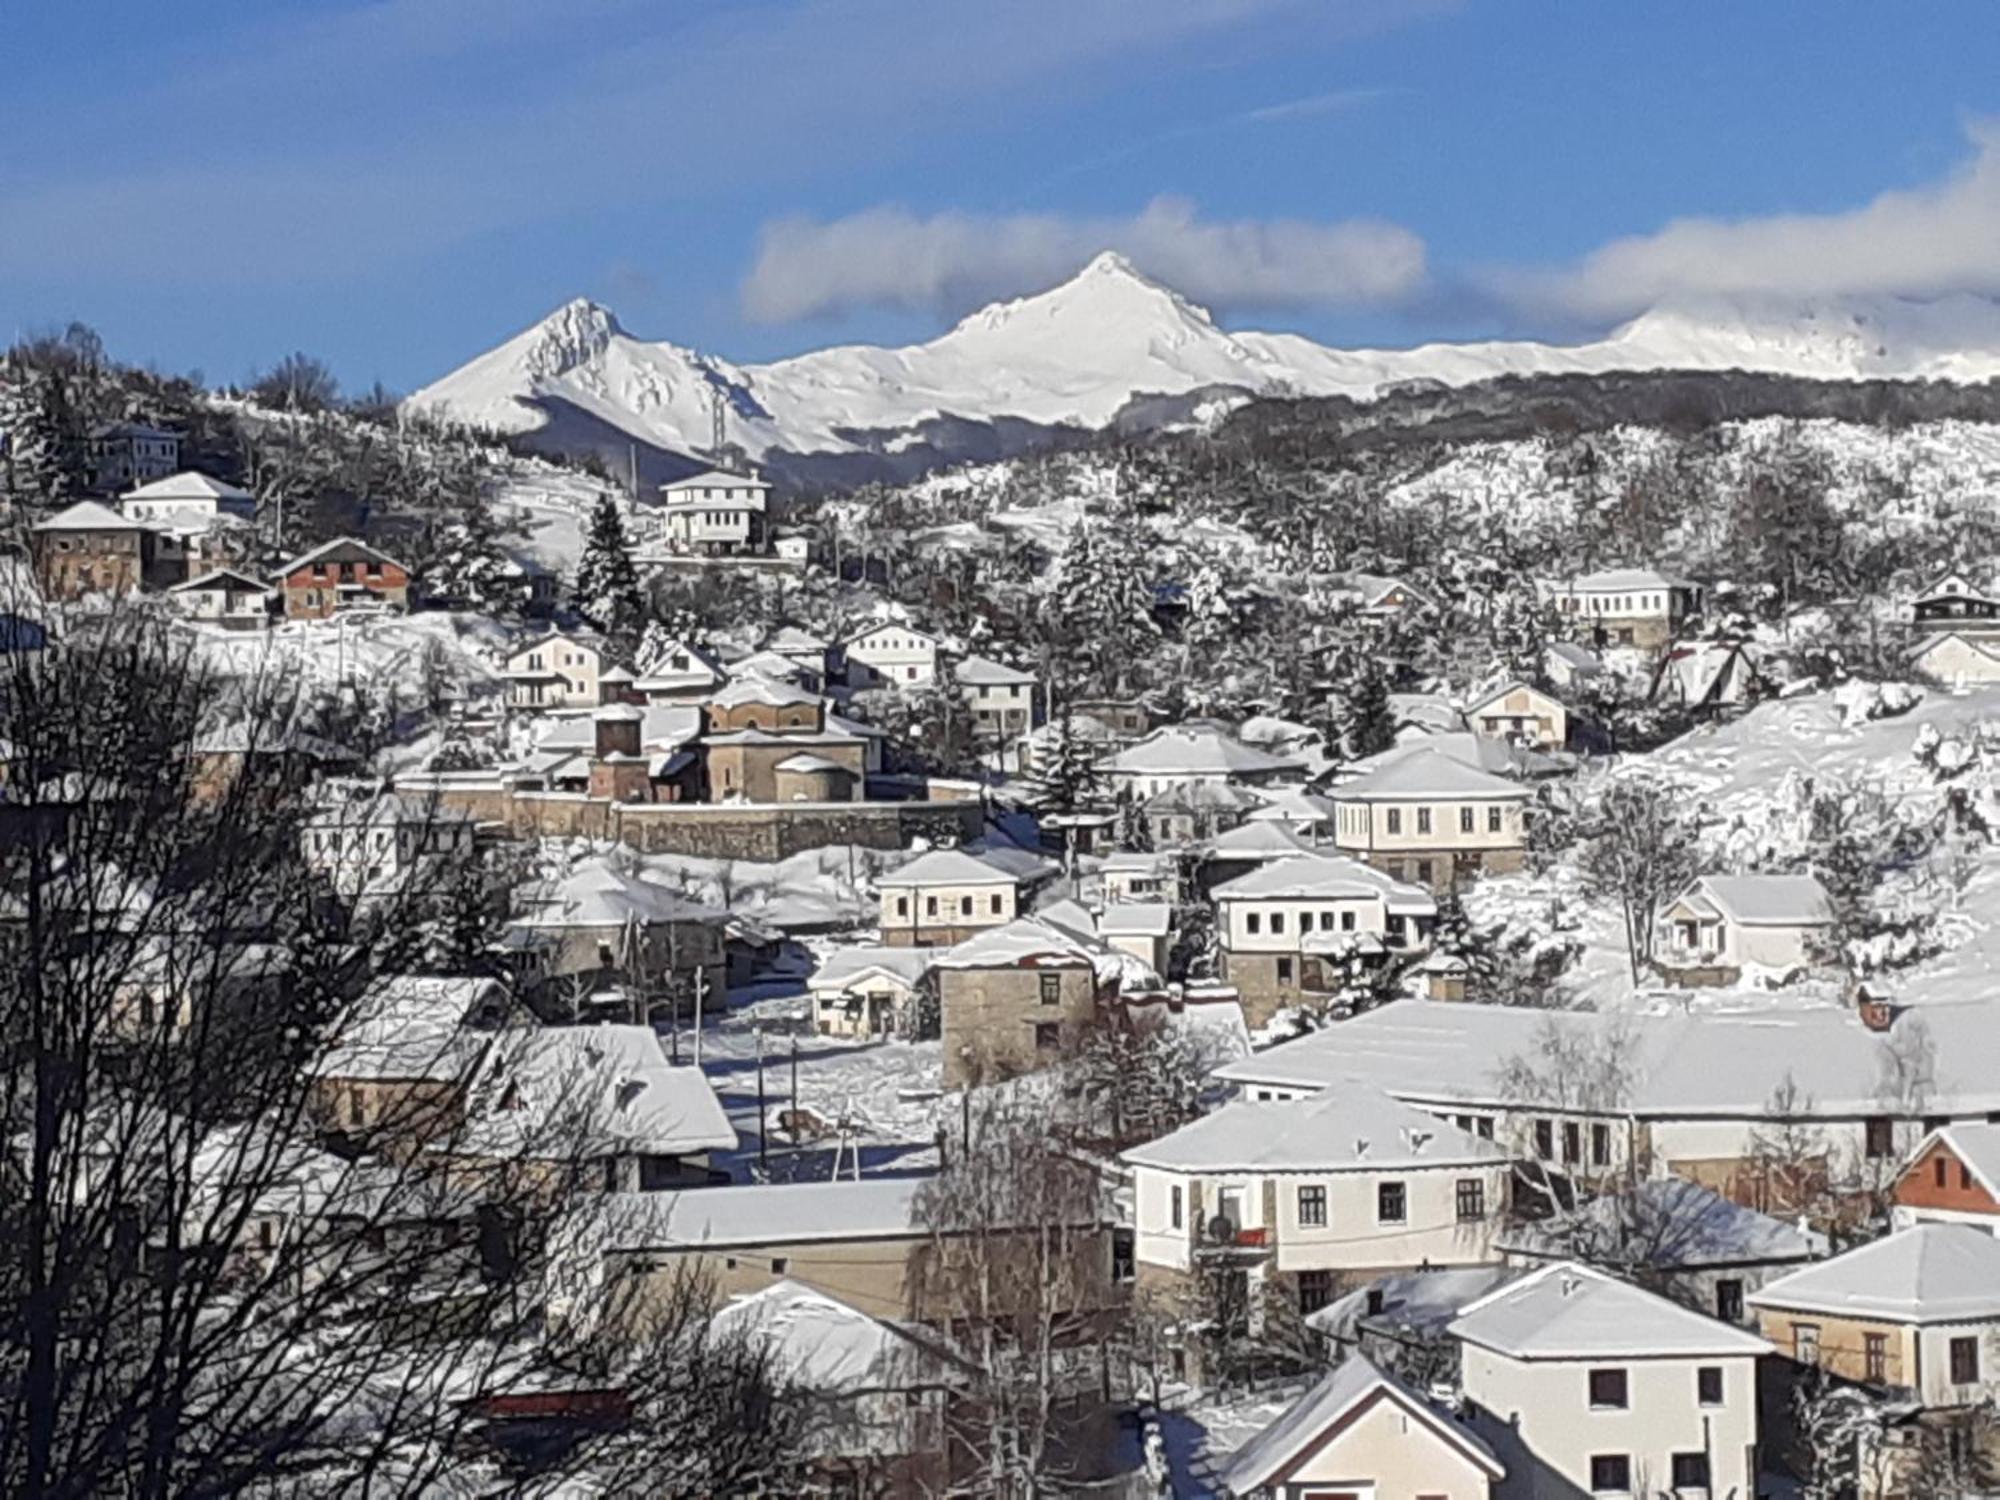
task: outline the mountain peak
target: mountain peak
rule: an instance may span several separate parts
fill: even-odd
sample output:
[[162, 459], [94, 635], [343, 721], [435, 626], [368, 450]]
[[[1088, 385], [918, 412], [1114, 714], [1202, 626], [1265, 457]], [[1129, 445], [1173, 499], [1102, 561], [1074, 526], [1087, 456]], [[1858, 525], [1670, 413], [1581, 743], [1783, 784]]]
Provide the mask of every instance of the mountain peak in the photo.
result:
[[1073, 276], [1044, 291], [1025, 297], [991, 304], [965, 317], [947, 338], [1027, 324], [1093, 325], [1105, 335], [1122, 339], [1143, 338], [1170, 328], [1178, 336], [1214, 330], [1209, 314], [1168, 287], [1148, 277], [1120, 252], [1108, 250], [1099, 253]]
[[590, 362], [602, 354], [613, 338], [625, 334], [611, 310], [585, 297], [575, 297], [542, 319], [530, 332], [530, 345], [523, 359], [531, 375], [549, 380]]

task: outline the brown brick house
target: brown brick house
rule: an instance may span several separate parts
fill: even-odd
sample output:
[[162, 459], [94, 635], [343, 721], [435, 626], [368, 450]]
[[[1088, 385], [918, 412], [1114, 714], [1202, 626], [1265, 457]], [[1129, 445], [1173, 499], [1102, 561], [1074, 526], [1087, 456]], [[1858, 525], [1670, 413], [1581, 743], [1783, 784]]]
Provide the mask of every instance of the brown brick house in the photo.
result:
[[184, 550], [173, 535], [128, 518], [95, 501], [79, 502], [32, 527], [31, 544], [37, 578], [44, 595], [52, 599], [73, 599], [92, 593], [127, 594], [150, 588], [163, 588], [181, 580], [185, 572]]
[[408, 608], [410, 577], [408, 567], [358, 538], [342, 537], [319, 546], [287, 562], [276, 575], [288, 619], [324, 619], [342, 610], [371, 607]]
[[945, 1087], [1031, 1072], [1059, 1058], [1117, 991], [1123, 958], [1106, 946], [1035, 917], [1025, 917], [978, 934], [941, 955], [937, 961]]

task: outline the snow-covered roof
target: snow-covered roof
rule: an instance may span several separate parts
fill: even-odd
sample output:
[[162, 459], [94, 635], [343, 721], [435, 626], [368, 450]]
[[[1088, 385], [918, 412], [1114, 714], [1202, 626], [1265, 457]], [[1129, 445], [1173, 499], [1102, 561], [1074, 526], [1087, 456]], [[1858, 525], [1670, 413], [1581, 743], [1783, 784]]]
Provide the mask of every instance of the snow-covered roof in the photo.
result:
[[1123, 956], [1086, 936], [1039, 917], [1029, 916], [983, 931], [945, 951], [936, 961], [937, 967], [948, 969], [1016, 968], [1088, 965], [1099, 979], [1117, 978], [1123, 971]]
[[648, 1026], [618, 1024], [521, 1029], [498, 1033], [468, 1094], [467, 1119], [460, 1133], [438, 1144], [437, 1150], [498, 1158], [615, 1154], [682, 1155], [735, 1148], [738, 1138], [710, 1083], [699, 1068], [672, 1066], [657, 1034]]
[[1597, 571], [1551, 585], [1557, 593], [1598, 593], [1640, 590], [1697, 587], [1691, 580], [1643, 568], [1629, 568]]
[[1495, 1480], [1505, 1478], [1506, 1468], [1468, 1426], [1436, 1408], [1400, 1379], [1380, 1369], [1363, 1356], [1355, 1353], [1237, 1451], [1218, 1475], [1218, 1483], [1230, 1494], [1247, 1495], [1276, 1486], [1333, 1431], [1379, 1401], [1390, 1401], [1436, 1439], [1455, 1449]]
[[1307, 1326], [1324, 1335], [1353, 1343], [1364, 1324], [1418, 1337], [1439, 1336], [1460, 1310], [1523, 1273], [1515, 1267], [1496, 1264], [1462, 1268], [1428, 1268], [1393, 1274], [1357, 1287], [1305, 1318]]
[[1331, 853], [1314, 852], [1271, 862], [1212, 889], [1213, 900], [1346, 899], [1381, 898], [1395, 913], [1423, 915], [1436, 912], [1435, 899], [1423, 888], [1401, 882], [1358, 860]]
[[1247, 821], [1216, 836], [1205, 845], [1209, 858], [1225, 861], [1257, 860], [1262, 861], [1277, 861], [1314, 853], [1316, 846], [1296, 833], [1286, 823], [1267, 821]]
[[852, 768], [826, 758], [806, 753], [800, 753], [789, 757], [773, 766], [775, 771], [803, 774], [810, 773], [820, 774], [834, 772], [851, 775]]
[[521, 894], [526, 913], [519, 919], [522, 926], [547, 929], [620, 927], [675, 922], [721, 922], [723, 912], [698, 904], [636, 874], [626, 874], [600, 858], [582, 864], [567, 877], [526, 890]]
[[1429, 734], [1419, 734], [1376, 754], [1355, 760], [1343, 768], [1350, 777], [1369, 774], [1406, 760], [1415, 755], [1436, 754], [1489, 773], [1523, 780], [1550, 775], [1561, 769], [1559, 761], [1531, 748], [1464, 729], [1453, 729]]
[[1971, 652], [2000, 661], [2000, 652], [1990, 640], [1965, 634], [1958, 631], [1945, 631], [1926, 635], [1909, 654], [1913, 663], [1920, 662], [1926, 656], [1950, 642], [1956, 642]]
[[1605, 669], [1601, 660], [1595, 653], [1573, 642], [1555, 641], [1546, 645], [1545, 654], [1558, 659], [1565, 663], [1573, 673], [1586, 676], [1602, 673]]
[[270, 592], [269, 585], [263, 581], [245, 573], [228, 568], [215, 568], [201, 575], [170, 586], [165, 592], [172, 593], [199, 592], [214, 588], [233, 589], [263, 593]]
[[1519, 784], [1478, 769], [1448, 755], [1421, 748], [1368, 773], [1333, 788], [1330, 794], [1336, 803], [1390, 801], [1424, 798], [1463, 800], [1525, 800], [1530, 792]]
[[1338, 811], [1329, 799], [1300, 787], [1283, 787], [1261, 792], [1262, 804], [1248, 814], [1250, 821], [1275, 821], [1306, 825], [1332, 821]]
[[941, 849], [925, 853], [894, 870], [877, 876], [877, 888], [898, 888], [923, 886], [1018, 885], [1024, 877], [1020, 870], [984, 856], [957, 849]]
[[1103, 936], [1138, 936], [1155, 937], [1165, 935], [1171, 928], [1173, 909], [1168, 903], [1133, 902], [1109, 904], [1097, 918], [1097, 932]]
[[1911, 1226], [1765, 1284], [1747, 1299], [1754, 1306], [1910, 1324], [1942, 1323], [2000, 1318], [2000, 1240], [1979, 1225], [1925, 1222]]
[[1034, 675], [981, 656], [972, 655], [954, 665], [953, 675], [959, 683], [969, 686], [1033, 685], [1036, 680]]
[[466, 1030], [466, 1022], [490, 1011], [496, 1018], [505, 1008], [505, 992], [496, 980], [465, 977], [397, 976], [376, 981], [359, 999], [328, 1047], [310, 1064], [313, 1075], [329, 1078], [385, 1080], [454, 1080], [461, 1077], [493, 1034]]
[[1812, 1260], [1826, 1251], [1824, 1237], [1786, 1221], [1730, 1201], [1691, 1180], [1672, 1176], [1640, 1182], [1628, 1191], [1596, 1198], [1573, 1212], [1573, 1222], [1529, 1222], [1503, 1232], [1495, 1244], [1506, 1253], [1540, 1259], [1561, 1258], [1578, 1253], [1581, 1246], [1603, 1246], [1608, 1253], [1632, 1255], [1634, 1264], [1661, 1271], [1682, 1271]]
[[1140, 805], [1148, 815], [1211, 812], [1245, 812], [1258, 806], [1258, 798], [1247, 788], [1224, 781], [1197, 780], [1173, 783], [1156, 792]]
[[[1221, 1068], [1216, 1076], [1233, 1083], [1318, 1090], [1353, 1078], [1411, 1102], [1515, 1107], [1499, 1077], [1509, 1058], [1537, 1056], [1546, 1032], [1579, 1045], [1614, 1039], [1633, 1080], [1616, 1112], [1646, 1118], [1764, 1119], [1773, 1087], [1772, 1058], [1781, 1058], [1799, 1090], [1801, 1118], [1883, 1114], [1883, 1077], [1895, 1062], [1898, 1036], [1869, 1031], [1851, 1009], [1769, 1005], [1749, 1010], [1631, 1015], [1613, 1020], [1597, 1013], [1403, 999]], [[1983, 1114], [2000, 1108], [2000, 1001], [1985, 999], [1917, 1006], [1897, 1026], [1923, 1025], [1936, 1068], [1924, 1114]]]
[[759, 478], [719, 469], [710, 469], [658, 486], [664, 494], [697, 488], [750, 488], [769, 491], [771, 484]]
[[344, 550], [351, 554], [360, 554], [355, 560], [369, 560], [391, 564], [408, 571], [406, 565], [360, 538], [343, 536], [324, 543], [294, 557], [275, 570], [274, 576], [282, 577], [304, 566], [316, 562], [329, 554]]
[[1117, 774], [1191, 775], [1215, 776], [1268, 774], [1297, 769], [1297, 762], [1252, 748], [1211, 725], [1178, 725], [1164, 727], [1098, 763], [1100, 769]]
[[892, 1238], [910, 1234], [917, 1228], [916, 1201], [925, 1177], [881, 1177], [852, 1181], [821, 1181], [709, 1187], [691, 1190], [609, 1195], [603, 1205], [608, 1248], [627, 1250], [712, 1247]]
[[776, 707], [799, 705], [817, 705], [822, 701], [817, 695], [785, 682], [749, 675], [730, 682], [709, 696], [708, 703], [723, 708], [731, 708], [747, 704], [757, 704]]
[[763, 644], [763, 650], [784, 653], [824, 653], [829, 643], [820, 637], [795, 625], [785, 625], [776, 630]]
[[1933, 1145], [1941, 1145], [1964, 1164], [1990, 1195], [2000, 1200], [2000, 1124], [1988, 1122], [1951, 1124], [1930, 1132], [1911, 1154], [1905, 1165], [1905, 1169], [1925, 1155]]
[[96, 501], [85, 500], [74, 503], [30, 528], [35, 532], [120, 530], [125, 531], [150, 529], [146, 524], [127, 517]]
[[825, 1394], [852, 1396], [870, 1392], [899, 1392], [951, 1383], [964, 1368], [958, 1361], [915, 1334], [787, 1277], [755, 1292], [735, 1296], [712, 1316], [711, 1329], [722, 1338], [740, 1338], [769, 1355], [775, 1377], [788, 1386]]
[[1822, 884], [1812, 875], [1752, 875], [1707, 875], [1695, 881], [1679, 900], [1704, 899], [1721, 915], [1743, 926], [1823, 926], [1834, 919], [1830, 899]]
[[940, 950], [923, 946], [901, 947], [866, 945], [836, 949], [827, 954], [807, 981], [808, 990], [839, 993], [870, 977], [884, 975], [912, 988], [923, 979]]
[[169, 500], [192, 499], [254, 504], [255, 497], [248, 491], [195, 470], [187, 470], [133, 488], [122, 495], [120, 500]]
[[1499, 1146], [1368, 1088], [1352, 1087], [1331, 1090], [1309, 1099], [1278, 1102], [1235, 1101], [1162, 1137], [1123, 1153], [1122, 1159], [1132, 1164], [1185, 1172], [1318, 1172], [1452, 1168], [1505, 1163], [1509, 1154]]
[[1520, 1360], [1576, 1360], [1651, 1357], [1758, 1356], [1773, 1352], [1765, 1339], [1701, 1314], [1593, 1268], [1571, 1261], [1548, 1266], [1506, 1285], [1467, 1306], [1449, 1326], [1451, 1336]]
[[1561, 701], [1548, 692], [1520, 679], [1512, 679], [1493, 689], [1481, 692], [1468, 699], [1464, 712], [1469, 717], [1514, 693], [1524, 692], [1560, 708], [1564, 706]]
[[735, 679], [760, 677], [774, 682], [799, 683], [809, 670], [792, 657], [774, 650], [764, 649], [728, 664], [727, 670], [730, 677]]
[[1921, 590], [1913, 600], [1913, 604], [1922, 604], [1935, 601], [1972, 599], [1987, 603], [2000, 602], [1990, 591], [1974, 582], [1963, 572], [1953, 572], [1942, 576]]

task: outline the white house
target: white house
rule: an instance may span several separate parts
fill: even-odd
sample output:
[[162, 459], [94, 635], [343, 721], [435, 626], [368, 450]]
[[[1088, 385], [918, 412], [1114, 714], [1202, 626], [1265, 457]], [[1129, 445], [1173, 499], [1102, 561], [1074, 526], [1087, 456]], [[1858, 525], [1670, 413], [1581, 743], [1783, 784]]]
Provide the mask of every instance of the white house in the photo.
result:
[[660, 486], [659, 522], [663, 538], [671, 550], [708, 555], [762, 554], [768, 549], [768, 503], [771, 486], [757, 477], [710, 469]]
[[1658, 923], [1657, 960], [1669, 971], [1691, 977], [1712, 977], [1732, 983], [1747, 965], [1786, 970], [1814, 963], [1815, 950], [1832, 929], [1833, 913], [1830, 897], [1817, 879], [1809, 875], [1772, 875], [1702, 876], [1662, 909]]
[[1050, 865], [1031, 856], [1010, 856], [999, 853], [976, 854], [956, 848], [926, 852], [877, 878], [881, 930], [885, 943], [900, 947], [956, 944], [982, 930], [1004, 926], [1022, 913], [1022, 899], [1030, 885], [1053, 871]]
[[1684, 620], [1701, 609], [1702, 587], [1688, 580], [1648, 569], [1608, 570], [1540, 584], [1540, 595], [1576, 633], [1611, 644], [1656, 651], [1670, 641]]
[[1491, 738], [1532, 746], [1545, 750], [1562, 750], [1568, 741], [1568, 710], [1559, 700], [1528, 683], [1513, 681], [1473, 699], [1465, 708], [1465, 717], [1475, 733]]
[[1035, 675], [974, 654], [954, 664], [952, 674], [972, 712], [981, 737], [993, 742], [1008, 743], [1032, 730], [1040, 722], [1039, 691]]
[[936, 680], [939, 668], [940, 643], [938, 638], [902, 622], [880, 622], [847, 639], [842, 646], [848, 686], [858, 690], [887, 686], [910, 687], [927, 685]]
[[1442, 889], [1462, 874], [1480, 870], [1510, 872], [1522, 868], [1527, 837], [1525, 808], [1531, 794], [1525, 786], [1442, 754], [1418, 752], [1397, 759], [1381, 768], [1333, 788], [1329, 794], [1336, 806], [1334, 845], [1399, 878]]
[[1163, 902], [1169, 905], [1177, 904], [1183, 896], [1179, 862], [1171, 853], [1119, 850], [1104, 856], [1098, 866], [1103, 900], [1108, 904], [1124, 902]]
[[1564, 1261], [1517, 1280], [1464, 1307], [1447, 1330], [1461, 1345], [1461, 1382], [1470, 1422], [1508, 1471], [1498, 1497], [1649, 1496], [1671, 1493], [1745, 1498], [1757, 1494], [1758, 1359], [1772, 1350], [1764, 1338], [1722, 1323], [1579, 1263]]
[[1486, 1500], [1507, 1471], [1488, 1446], [1452, 1415], [1358, 1354], [1327, 1376], [1233, 1455], [1219, 1477], [1224, 1493], [1233, 1497], [1267, 1496], [1272, 1500], [1331, 1500], [1342, 1495], [1377, 1500]]
[[1988, 636], [1976, 636], [1957, 629], [1925, 638], [1915, 649], [1910, 659], [1913, 670], [1932, 681], [1954, 689], [2000, 681], [2000, 642]]
[[821, 1034], [848, 1037], [882, 1037], [914, 1024], [915, 1005], [937, 949], [926, 947], [865, 945], [838, 949], [828, 954], [807, 981], [815, 1026]]
[[1928, 586], [1912, 600], [1912, 618], [1916, 628], [1941, 631], [1960, 630], [1976, 635], [1990, 634], [2000, 627], [2000, 600], [1963, 573], [1953, 571]]
[[1098, 768], [1118, 794], [1141, 802], [1168, 790], [1196, 785], [1258, 785], [1300, 770], [1298, 763], [1243, 744], [1213, 723], [1201, 721], [1162, 728], [1098, 762]]
[[728, 672], [712, 653], [690, 641], [671, 641], [657, 651], [641, 665], [634, 688], [652, 704], [700, 702], [729, 679]]
[[1505, 1208], [1510, 1157], [1500, 1145], [1366, 1088], [1352, 1087], [1289, 1103], [1237, 1101], [1121, 1156], [1132, 1170], [1136, 1261], [1142, 1278], [1185, 1276], [1219, 1255], [1294, 1288], [1305, 1314], [1327, 1304], [1342, 1280], [1407, 1268], [1483, 1264], [1498, 1259], [1492, 1240]]
[[166, 597], [190, 619], [234, 629], [264, 629], [273, 622], [276, 593], [269, 585], [252, 576], [229, 569], [217, 569], [169, 588]]
[[419, 871], [470, 858], [474, 847], [474, 822], [467, 815], [428, 801], [414, 800], [391, 791], [367, 799], [334, 803], [308, 817], [300, 834], [307, 866], [324, 874], [338, 893], [348, 897], [381, 895], [397, 890]]
[[131, 520], [166, 528], [184, 536], [209, 531], [219, 519], [229, 518], [246, 522], [254, 520], [257, 500], [250, 492], [191, 469], [141, 485], [123, 494], [119, 503], [121, 512]]
[[600, 675], [615, 664], [602, 640], [579, 633], [557, 631], [519, 645], [510, 652], [505, 662], [509, 706], [528, 708], [597, 708], [603, 701]]
[[1165, 974], [1172, 940], [1172, 906], [1161, 902], [1126, 902], [1109, 905], [1096, 915], [1095, 932], [1110, 947], [1134, 956], [1156, 973]]

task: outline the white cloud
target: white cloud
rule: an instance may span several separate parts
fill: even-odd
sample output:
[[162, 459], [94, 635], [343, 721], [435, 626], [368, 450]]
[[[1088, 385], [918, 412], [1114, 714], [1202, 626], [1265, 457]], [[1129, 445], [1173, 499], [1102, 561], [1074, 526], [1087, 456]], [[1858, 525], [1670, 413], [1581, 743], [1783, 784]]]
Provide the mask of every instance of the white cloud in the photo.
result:
[[1523, 310], [1601, 320], [1626, 318], [1669, 300], [1710, 297], [1938, 296], [1956, 292], [2000, 294], [2000, 123], [1986, 121], [1967, 126], [1974, 152], [1969, 161], [1941, 182], [1914, 189], [1886, 191], [1861, 207], [1833, 213], [1776, 215], [1732, 221], [1692, 218], [1673, 221], [1655, 233], [1611, 241], [1567, 268], [1500, 272], [1491, 280], [1502, 299]]
[[828, 222], [798, 219], [768, 224], [741, 293], [746, 313], [760, 321], [779, 322], [873, 307], [955, 314], [992, 299], [1045, 287], [1069, 276], [1100, 250], [1119, 250], [1148, 274], [1206, 305], [1230, 309], [1280, 309], [1393, 303], [1412, 296], [1425, 282], [1425, 248], [1420, 238], [1400, 226], [1376, 220], [1317, 222], [1290, 219], [1203, 221], [1187, 201], [1161, 197], [1130, 218], [1078, 218], [1031, 214], [989, 216], [946, 212], [922, 218], [896, 207], [875, 208]]

